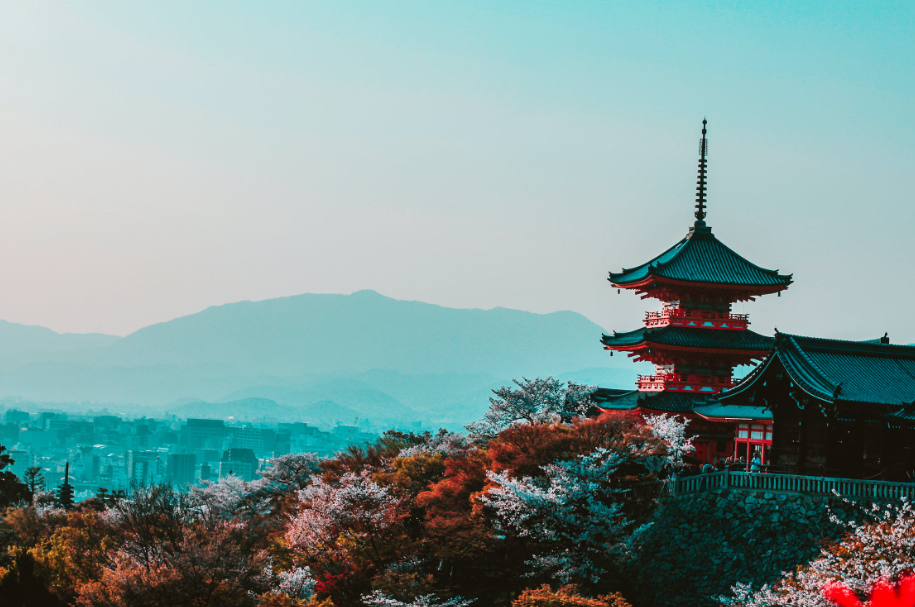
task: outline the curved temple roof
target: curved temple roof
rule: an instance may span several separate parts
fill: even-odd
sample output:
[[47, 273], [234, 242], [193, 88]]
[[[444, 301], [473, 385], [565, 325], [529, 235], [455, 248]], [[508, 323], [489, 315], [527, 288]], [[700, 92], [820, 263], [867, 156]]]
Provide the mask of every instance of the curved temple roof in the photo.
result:
[[827, 402], [840, 401], [906, 407], [915, 405], [915, 347], [881, 343], [877, 340], [858, 342], [824, 339], [780, 333], [776, 335], [774, 353], [741, 383], [720, 395], [719, 399], [724, 401], [748, 389], [765, 375], [765, 370], [772, 360], [778, 359], [797, 386], [812, 396]]
[[618, 411], [626, 412], [641, 409], [651, 412], [670, 413], [690, 413], [697, 407], [709, 404], [709, 395], [668, 392], [643, 392], [632, 390], [628, 391], [600, 388], [591, 396], [598, 410], [605, 412]]
[[632, 269], [626, 269], [618, 273], [610, 273], [609, 280], [614, 286], [629, 287], [641, 284], [653, 277], [660, 277], [682, 282], [744, 287], [765, 287], [767, 291], [776, 291], [789, 287], [793, 276], [780, 274], [776, 271], [762, 268], [750, 262], [719, 241], [704, 221], [698, 220], [685, 238], [663, 253], [646, 263]]
[[600, 342], [611, 348], [627, 349], [649, 344], [681, 348], [695, 348], [711, 350], [729, 350], [759, 352], [766, 352], [770, 350], [774, 342], [773, 338], [761, 335], [750, 330], [736, 331], [716, 331], [698, 328], [686, 328], [674, 326], [668, 326], [657, 328], [642, 328], [624, 333], [604, 334]]

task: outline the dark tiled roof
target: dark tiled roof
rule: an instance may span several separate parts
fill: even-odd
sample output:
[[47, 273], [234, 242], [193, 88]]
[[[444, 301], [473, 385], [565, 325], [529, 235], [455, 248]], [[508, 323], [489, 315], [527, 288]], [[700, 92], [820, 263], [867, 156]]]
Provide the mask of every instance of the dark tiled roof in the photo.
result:
[[762, 268], [750, 262], [719, 241], [703, 222], [697, 222], [684, 239], [654, 259], [633, 269], [626, 269], [618, 273], [611, 272], [609, 280], [614, 284], [624, 286], [642, 281], [650, 276], [660, 276], [679, 281], [742, 286], [787, 287], [792, 281], [791, 275], [782, 275], [775, 271]]
[[643, 392], [635, 390], [626, 390], [603, 388], [599, 388], [592, 394], [592, 399], [597, 407], [604, 410], [621, 411], [629, 411], [640, 408], [656, 412], [675, 413], [687, 413], [693, 411], [693, 407], [707, 405], [711, 402], [706, 395], [691, 394], [670, 392]]
[[866, 342], [855, 342], [823, 339], [784, 334], [778, 334], [776, 352], [789, 374], [801, 388], [816, 397], [829, 401], [839, 400], [853, 402], [892, 405], [908, 405], [915, 402], [915, 347]]
[[601, 409], [608, 410], [625, 411], [635, 409], [638, 405], [638, 398], [640, 393], [636, 390], [628, 390], [605, 388], [598, 388], [592, 395], [592, 400], [596, 406]]
[[638, 403], [640, 408], [647, 409], [654, 411], [668, 413], [685, 413], [692, 412], [696, 407], [706, 405], [710, 402], [708, 396], [684, 393], [672, 392], [664, 391], [666, 392], [640, 392], [641, 396]]
[[873, 404], [900, 407], [890, 414], [903, 420], [914, 414], [911, 407], [915, 401], [915, 347], [882, 343], [878, 340], [858, 342], [817, 338], [778, 333], [773, 354], [738, 385], [720, 395], [721, 400], [727, 401], [731, 397], [741, 393], [765, 376], [765, 370], [773, 360], [779, 360], [794, 383], [810, 395], [828, 402], [842, 401], [852, 403]]
[[679, 347], [701, 348], [708, 349], [753, 351], [761, 352], [770, 350], [773, 344], [773, 339], [748, 330], [722, 330], [668, 326], [656, 328], [642, 328], [629, 332], [604, 335], [601, 340], [604, 345], [615, 347], [625, 347], [648, 343]]

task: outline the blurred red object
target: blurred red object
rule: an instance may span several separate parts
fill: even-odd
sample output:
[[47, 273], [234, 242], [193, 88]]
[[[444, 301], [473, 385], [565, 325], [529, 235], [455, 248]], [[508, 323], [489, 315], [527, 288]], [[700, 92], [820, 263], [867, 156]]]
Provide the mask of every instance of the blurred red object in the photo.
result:
[[878, 583], [872, 588], [869, 603], [862, 603], [855, 593], [845, 585], [837, 582], [827, 585], [823, 591], [824, 597], [842, 607], [915, 607], [915, 575], [910, 575], [902, 578], [898, 584], [894, 585], [884, 581]]

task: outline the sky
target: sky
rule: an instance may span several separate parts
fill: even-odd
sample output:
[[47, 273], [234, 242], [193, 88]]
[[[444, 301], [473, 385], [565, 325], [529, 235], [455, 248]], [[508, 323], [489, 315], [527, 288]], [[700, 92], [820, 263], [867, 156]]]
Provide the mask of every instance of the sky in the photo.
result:
[[0, 319], [66, 331], [120, 334], [224, 303], [313, 292], [341, 294], [371, 288], [391, 297], [451, 306], [580, 312], [609, 330], [635, 329], [655, 303], [610, 288], [606, 272], [640, 264], [677, 242], [692, 224], [700, 121], [709, 118], [709, 224], [721, 240], [758, 265], [794, 274], [795, 283], [785, 294], [736, 307], [750, 314], [754, 329], [863, 340], [888, 332], [893, 342], [915, 343], [915, 315], [903, 313], [915, 296], [912, 262], [915, 190], [915, 4], [908, 2], [403, 2], [67, 1], [25, 2], [2, 0], [0, 4]]

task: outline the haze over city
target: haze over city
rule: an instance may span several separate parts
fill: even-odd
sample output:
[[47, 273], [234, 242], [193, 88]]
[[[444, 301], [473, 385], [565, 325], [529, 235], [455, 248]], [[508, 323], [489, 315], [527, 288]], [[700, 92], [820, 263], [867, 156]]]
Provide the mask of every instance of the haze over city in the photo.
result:
[[915, 191], [915, 86], [912, 4], [831, 2], [754, 4], [666, 3], [398, 3], [26, 3], [0, 4], [0, 190], [4, 209], [0, 227], [0, 319], [63, 331], [122, 334], [215, 305], [303, 293], [347, 293], [371, 288], [387, 296], [448, 306], [579, 312], [607, 329], [630, 330], [645, 303], [609, 288], [605, 273], [638, 264], [683, 237], [691, 221], [700, 120], [710, 119], [709, 221], [719, 238], [759, 264], [794, 274], [795, 283], [785, 296], [752, 303], [754, 327], [854, 339], [872, 338], [889, 331], [894, 342], [915, 342], [915, 320], [900, 312], [915, 295], [907, 270]]

